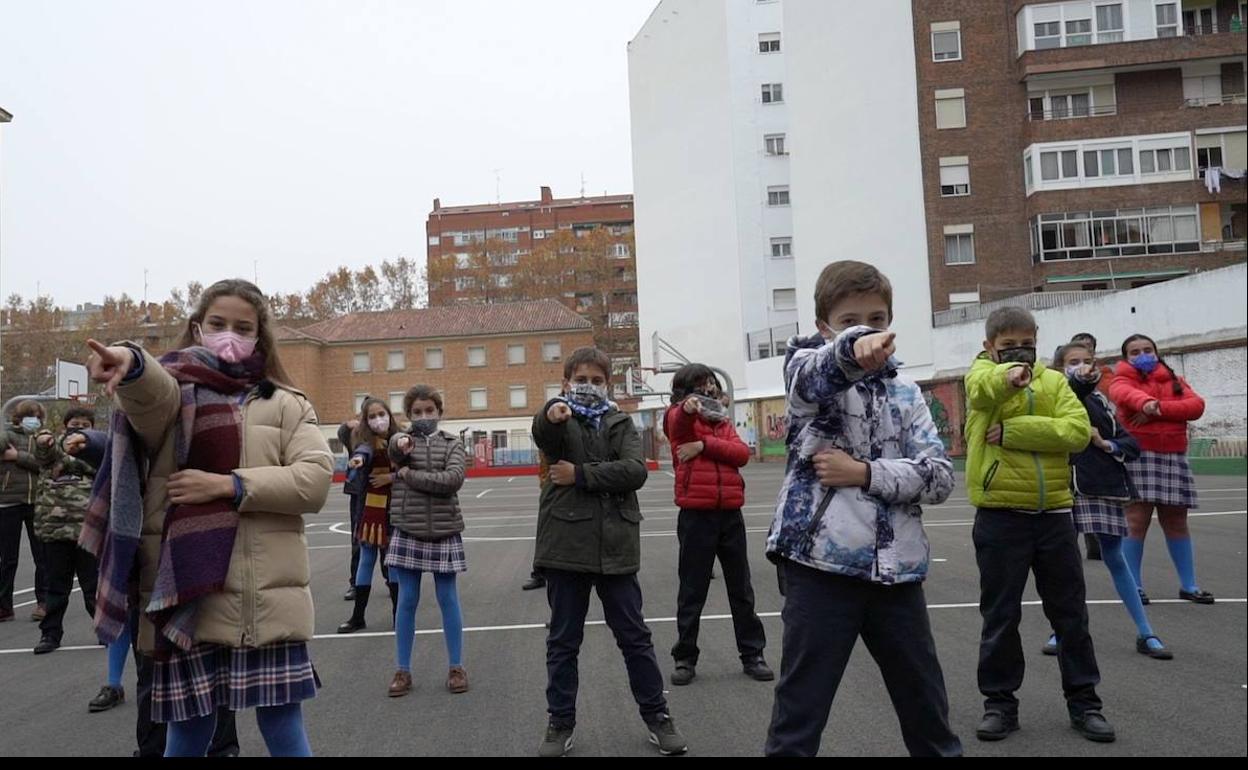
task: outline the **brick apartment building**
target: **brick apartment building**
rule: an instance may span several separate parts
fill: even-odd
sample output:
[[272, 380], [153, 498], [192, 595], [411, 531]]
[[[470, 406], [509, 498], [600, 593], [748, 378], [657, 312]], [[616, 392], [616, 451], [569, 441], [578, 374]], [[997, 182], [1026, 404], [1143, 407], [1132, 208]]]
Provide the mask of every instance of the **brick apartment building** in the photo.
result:
[[[639, 363], [636, 263], [633, 232], [633, 195], [555, 199], [549, 187], [541, 187], [539, 200], [445, 207], [436, 199], [427, 221], [427, 248], [430, 307], [552, 298], [591, 321], [596, 343], [611, 356], [618, 374]], [[542, 257], [556, 252], [564, 257], [558, 270]], [[534, 272], [548, 273], [537, 281]]]
[[[940, 324], [943, 311], [1027, 293], [1126, 289], [1244, 260], [1248, 210], [1243, 171], [1248, 164], [1245, 118], [1245, 65], [1248, 44], [1243, 25], [1248, 3], [1231, 0], [1087, 0], [1059, 3], [991, 0], [913, 0], [913, 13], [932, 305]], [[1216, 168], [1221, 187], [1205, 179]]]
[[352, 314], [297, 329], [279, 327], [278, 347], [288, 372], [315, 405], [324, 432], [331, 438], [339, 424], [357, 413], [366, 394], [385, 400], [401, 415], [403, 396], [410, 386], [424, 382], [442, 391], [445, 410], [443, 429], [478, 440], [490, 435], [494, 447], [528, 446], [530, 422], [538, 408], [561, 389], [563, 360], [576, 348], [592, 344], [592, 328], [589, 322], [552, 299], [532, 302], [479, 305], [456, 305], [415, 310]]

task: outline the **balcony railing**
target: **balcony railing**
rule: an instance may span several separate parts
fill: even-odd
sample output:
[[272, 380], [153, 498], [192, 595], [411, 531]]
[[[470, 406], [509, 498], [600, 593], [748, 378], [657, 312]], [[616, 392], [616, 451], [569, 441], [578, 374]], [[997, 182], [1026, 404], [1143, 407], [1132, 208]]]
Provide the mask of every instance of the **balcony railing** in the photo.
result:
[[1041, 310], [1069, 305], [1116, 293], [1110, 290], [1101, 291], [1075, 291], [1041, 292], [1021, 295], [991, 302], [950, 309], [933, 313], [933, 325], [939, 327], [984, 320], [995, 310], [1004, 307], [1023, 307], [1029, 310]]
[[1184, 102], [1186, 107], [1204, 107], [1226, 105], [1241, 105], [1248, 104], [1248, 94], [1242, 93], [1233, 93], [1214, 96], [1196, 97], [1186, 98]]
[[1042, 121], [1116, 115], [1118, 111], [1116, 104], [1071, 108], [1071, 107], [1046, 110], [1028, 110], [1027, 117], [1029, 121]]
[[750, 362], [785, 355], [788, 338], [798, 334], [798, 324], [787, 324], [758, 331], [750, 332], [746, 334], [747, 357]]

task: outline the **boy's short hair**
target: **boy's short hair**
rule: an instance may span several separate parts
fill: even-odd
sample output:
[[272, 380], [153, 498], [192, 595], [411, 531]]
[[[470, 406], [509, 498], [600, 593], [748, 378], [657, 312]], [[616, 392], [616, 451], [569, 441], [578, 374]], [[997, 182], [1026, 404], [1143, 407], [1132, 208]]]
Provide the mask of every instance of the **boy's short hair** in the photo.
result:
[[1097, 339], [1092, 334], [1084, 332], [1073, 335], [1070, 341], [1072, 343], [1085, 343], [1089, 346], [1091, 351], [1095, 354], [1098, 344]]
[[890, 323], [893, 318], [893, 296], [891, 283], [878, 269], [869, 264], [851, 260], [832, 262], [824, 268], [816, 282], [815, 293], [815, 300], [817, 320], [826, 322], [834, 307], [840, 302], [850, 296], [857, 294], [877, 294], [883, 299], [887, 307]]
[[12, 420], [15, 424], [20, 423], [21, 419], [32, 416], [36, 416], [43, 420], [47, 415], [43, 407], [39, 402], [32, 399], [20, 401], [15, 408], [12, 416]]
[[440, 415], [444, 412], [442, 396], [436, 389], [428, 385], [419, 384], [411, 387], [406, 393], [403, 400], [404, 416], [406, 417], [410, 414], [413, 403], [417, 400], [425, 400], [432, 401], [437, 409]]
[[993, 311], [989, 316], [986, 322], [986, 339], [991, 343], [1000, 335], [1009, 331], [1025, 331], [1034, 333], [1038, 328], [1033, 315], [1025, 308], [1014, 306], [1006, 306]]
[[85, 419], [90, 422], [93, 427], [95, 423], [95, 413], [93, 409], [85, 407], [72, 407], [66, 411], [62, 418], [62, 424], [67, 425], [71, 420], [78, 419]]
[[612, 377], [612, 361], [606, 353], [594, 347], [587, 347], [576, 349], [565, 362], [563, 375], [565, 380], [570, 380], [578, 367], [584, 365], [591, 365], [600, 369], [608, 381]]

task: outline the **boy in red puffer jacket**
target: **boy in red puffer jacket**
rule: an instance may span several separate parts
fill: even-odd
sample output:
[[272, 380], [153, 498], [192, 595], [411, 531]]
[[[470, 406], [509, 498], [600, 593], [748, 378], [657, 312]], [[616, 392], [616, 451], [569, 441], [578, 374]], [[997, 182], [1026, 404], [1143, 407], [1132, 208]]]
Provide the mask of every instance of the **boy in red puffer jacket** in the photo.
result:
[[714, 564], [717, 556], [724, 573], [739, 654], [745, 674], [758, 681], [772, 681], [774, 674], [764, 661], [765, 631], [755, 611], [748, 559], [748, 546], [742, 511], [745, 484], [738, 470], [749, 462], [750, 451], [736, 432], [730, 415], [723, 403], [720, 382], [709, 366], [689, 363], [674, 374], [671, 403], [664, 417], [664, 429], [672, 449], [675, 479], [675, 501], [678, 506], [679, 580], [677, 623], [679, 639], [672, 650], [676, 668], [670, 678], [673, 685], [688, 685], [695, 677], [699, 650], [696, 644], [701, 612], [706, 600]]

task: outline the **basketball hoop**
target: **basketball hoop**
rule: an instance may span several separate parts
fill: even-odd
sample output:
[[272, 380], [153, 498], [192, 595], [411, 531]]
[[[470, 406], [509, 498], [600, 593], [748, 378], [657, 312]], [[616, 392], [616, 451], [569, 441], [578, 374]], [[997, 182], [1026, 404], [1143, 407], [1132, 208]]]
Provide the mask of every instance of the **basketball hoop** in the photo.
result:
[[626, 372], [625, 384], [627, 396], [634, 397], [654, 392], [645, 384], [645, 377], [646, 373], [653, 375], [657, 373], [657, 369], [653, 367], [635, 366], [630, 366]]

